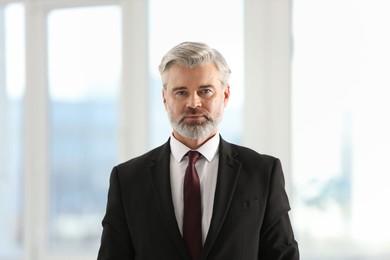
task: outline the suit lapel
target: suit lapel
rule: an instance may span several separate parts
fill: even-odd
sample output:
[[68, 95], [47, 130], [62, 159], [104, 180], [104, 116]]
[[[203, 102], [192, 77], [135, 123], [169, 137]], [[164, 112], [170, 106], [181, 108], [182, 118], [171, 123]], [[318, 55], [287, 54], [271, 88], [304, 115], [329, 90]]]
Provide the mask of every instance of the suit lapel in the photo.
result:
[[[209, 230], [203, 249], [202, 259], [206, 259], [220, 231], [228, 211], [234, 192], [240, 171], [241, 163], [235, 159], [237, 152], [231, 148], [233, 147], [221, 138], [219, 150], [219, 162], [217, 184], [215, 194], [213, 213]], [[190, 259], [187, 252], [179, 229], [177, 223], [172, 200], [172, 196], [170, 184], [170, 147], [169, 141], [159, 148], [152, 160], [150, 166], [150, 171], [153, 182], [153, 186], [155, 191], [155, 196], [158, 203], [162, 219], [167, 231], [179, 250], [184, 259]]]
[[152, 159], [150, 169], [151, 174], [153, 182], [153, 186], [155, 191], [155, 196], [158, 203], [162, 218], [167, 231], [174, 242], [178, 248], [184, 259], [188, 259], [188, 255], [179, 229], [177, 223], [172, 200], [172, 196], [170, 182], [170, 154], [171, 154], [169, 141], [163, 145]]
[[212, 218], [210, 226], [204, 246], [202, 259], [206, 259], [217, 237], [222, 226], [228, 211], [234, 192], [240, 171], [241, 165], [239, 161], [234, 159], [237, 155], [236, 151], [232, 149], [232, 146], [221, 138], [219, 152], [219, 161], [217, 183], [215, 194], [213, 212]]

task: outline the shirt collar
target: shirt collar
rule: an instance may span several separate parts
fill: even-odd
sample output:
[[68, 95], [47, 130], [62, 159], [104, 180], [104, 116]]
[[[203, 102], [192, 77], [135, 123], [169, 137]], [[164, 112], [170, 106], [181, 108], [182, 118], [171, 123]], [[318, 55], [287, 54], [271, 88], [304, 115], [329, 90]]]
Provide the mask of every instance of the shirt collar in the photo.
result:
[[[217, 153], [219, 145], [220, 139], [220, 137], [218, 133], [217, 133], [209, 140], [196, 150], [202, 154], [202, 156], [206, 158], [208, 162], [211, 162]], [[193, 150], [176, 139], [172, 133], [170, 140], [170, 142], [171, 152], [175, 160], [179, 163], [187, 153], [188, 151]]]

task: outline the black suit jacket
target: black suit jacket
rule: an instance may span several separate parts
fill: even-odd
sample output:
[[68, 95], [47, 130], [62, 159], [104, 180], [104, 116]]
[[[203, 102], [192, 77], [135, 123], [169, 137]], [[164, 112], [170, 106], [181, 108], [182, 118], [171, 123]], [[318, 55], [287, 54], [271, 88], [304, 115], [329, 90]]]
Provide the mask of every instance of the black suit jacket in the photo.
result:
[[[212, 219], [202, 253], [202, 260], [276, 260], [281, 259], [294, 260], [299, 259], [298, 247], [294, 237], [288, 214], [290, 208], [284, 185], [284, 179], [280, 161], [273, 157], [259, 154], [249, 149], [228, 143], [221, 138], [219, 150], [219, 166]], [[170, 145], [168, 141], [163, 145], [141, 156], [128, 161], [115, 167], [111, 173], [106, 214], [103, 220], [103, 231], [98, 260], [190, 260], [185, 245], [178, 227], [174, 211], [170, 186]]]

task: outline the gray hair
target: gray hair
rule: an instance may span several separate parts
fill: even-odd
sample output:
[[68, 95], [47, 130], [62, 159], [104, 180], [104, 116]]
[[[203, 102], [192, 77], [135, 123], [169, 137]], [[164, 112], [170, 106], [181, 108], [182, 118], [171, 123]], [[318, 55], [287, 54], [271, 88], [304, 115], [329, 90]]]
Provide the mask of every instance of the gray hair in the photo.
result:
[[163, 57], [159, 66], [159, 70], [163, 83], [165, 89], [166, 87], [166, 73], [173, 64], [178, 64], [187, 66], [189, 68], [194, 68], [198, 66], [209, 62], [213, 62], [219, 72], [220, 76], [220, 80], [225, 87], [228, 82], [231, 71], [225, 59], [220, 52], [214, 49], [203, 43], [197, 42], [184, 42], [174, 47]]

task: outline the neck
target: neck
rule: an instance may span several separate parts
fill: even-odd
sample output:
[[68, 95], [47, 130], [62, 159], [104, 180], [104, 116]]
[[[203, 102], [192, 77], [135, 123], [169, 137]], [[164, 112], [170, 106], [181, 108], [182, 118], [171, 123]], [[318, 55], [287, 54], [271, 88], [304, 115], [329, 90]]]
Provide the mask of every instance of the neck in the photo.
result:
[[185, 145], [193, 150], [195, 150], [201, 146], [209, 140], [214, 137], [217, 132], [218, 131], [215, 131], [211, 134], [209, 136], [197, 139], [193, 139], [185, 137], [174, 131], [173, 132], [173, 136], [179, 141]]

